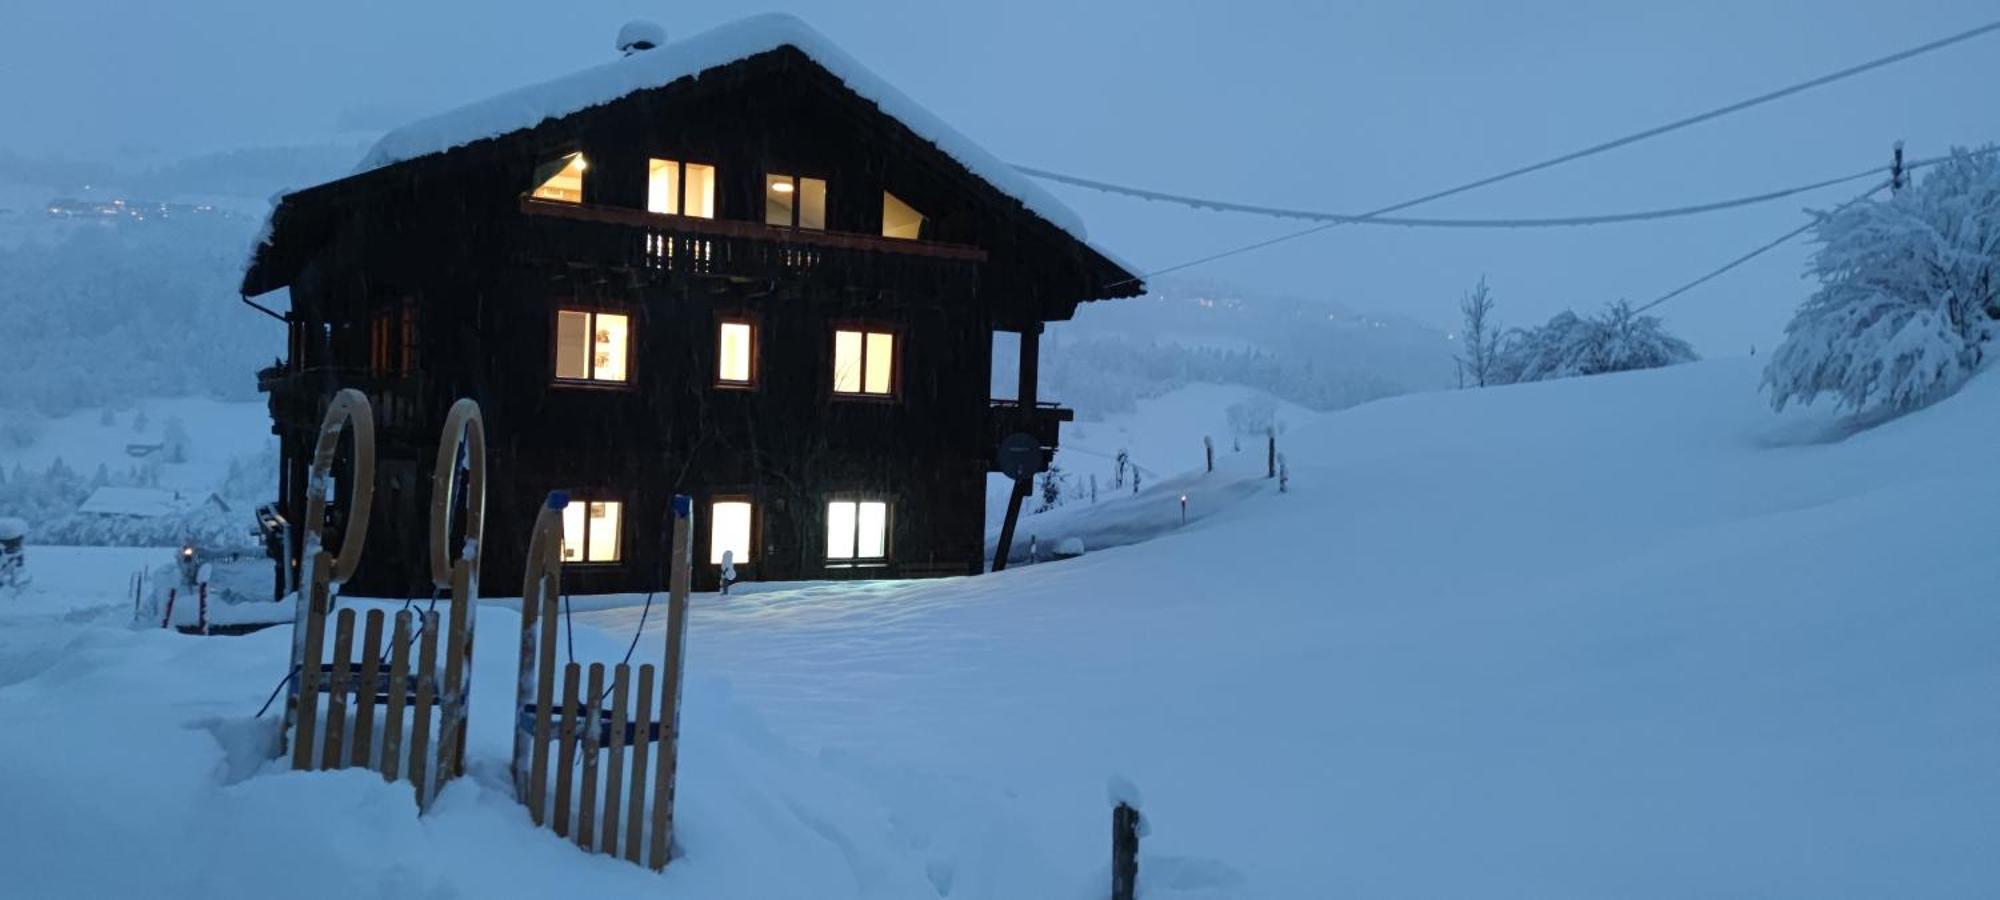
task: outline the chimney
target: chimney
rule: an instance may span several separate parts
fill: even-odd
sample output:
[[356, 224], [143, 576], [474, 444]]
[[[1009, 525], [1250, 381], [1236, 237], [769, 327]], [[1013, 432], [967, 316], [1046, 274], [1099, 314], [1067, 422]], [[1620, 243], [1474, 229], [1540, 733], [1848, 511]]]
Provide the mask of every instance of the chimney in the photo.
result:
[[665, 30], [654, 22], [644, 20], [634, 20], [622, 25], [617, 34], [616, 45], [623, 56], [630, 56], [636, 53], [654, 48], [666, 42]]

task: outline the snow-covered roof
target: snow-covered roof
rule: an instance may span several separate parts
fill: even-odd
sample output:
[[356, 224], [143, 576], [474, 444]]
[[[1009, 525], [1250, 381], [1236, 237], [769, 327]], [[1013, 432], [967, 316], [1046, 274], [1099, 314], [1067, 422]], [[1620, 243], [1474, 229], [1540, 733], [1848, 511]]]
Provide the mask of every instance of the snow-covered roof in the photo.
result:
[[520, 88], [403, 126], [384, 135], [364, 157], [356, 172], [364, 172], [532, 127], [544, 121], [615, 101], [637, 91], [655, 88], [785, 46], [796, 48], [842, 81], [852, 91], [939, 148], [975, 175], [1082, 243], [1088, 241], [1081, 217], [1022, 173], [991, 154], [868, 69], [800, 19], [786, 14], [762, 14], [738, 20], [699, 34], [536, 85]]
[[106, 486], [98, 488], [77, 508], [80, 513], [150, 518], [185, 513], [210, 500], [214, 495], [196, 492], [185, 492], [156, 488]]

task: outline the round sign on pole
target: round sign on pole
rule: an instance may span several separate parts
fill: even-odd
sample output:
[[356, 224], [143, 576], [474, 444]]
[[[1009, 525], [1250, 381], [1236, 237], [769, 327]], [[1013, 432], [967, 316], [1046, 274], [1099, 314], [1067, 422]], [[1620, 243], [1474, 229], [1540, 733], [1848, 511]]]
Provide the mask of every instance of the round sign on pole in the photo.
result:
[[1043, 451], [1038, 441], [1032, 436], [1025, 433], [1016, 432], [1008, 435], [1000, 441], [996, 453], [996, 463], [1000, 472], [1017, 481], [1028, 478], [1041, 469], [1043, 460]]

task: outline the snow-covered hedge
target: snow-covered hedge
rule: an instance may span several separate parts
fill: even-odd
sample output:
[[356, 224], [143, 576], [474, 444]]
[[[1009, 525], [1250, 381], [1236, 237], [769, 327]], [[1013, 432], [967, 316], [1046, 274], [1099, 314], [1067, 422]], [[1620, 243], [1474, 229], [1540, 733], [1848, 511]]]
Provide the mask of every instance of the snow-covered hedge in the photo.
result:
[[1699, 357], [1687, 342], [1667, 332], [1658, 317], [1639, 314], [1621, 300], [1597, 316], [1580, 316], [1570, 310], [1559, 314], [1542, 326], [1509, 333], [1493, 360], [1489, 383], [1508, 384], [1652, 368], [1693, 361]]
[[1905, 411], [1930, 403], [1956, 390], [1983, 362], [1988, 344], [2000, 330], [2000, 157], [1989, 149], [1976, 156], [1960, 151], [1910, 187], [1880, 200], [1862, 201], [1824, 215], [1814, 228], [1819, 247], [1809, 266], [1822, 285], [1796, 312], [1785, 338], [1765, 370], [1764, 381], [1778, 410], [1792, 402], [1809, 403], [1822, 393], [1854, 411]]

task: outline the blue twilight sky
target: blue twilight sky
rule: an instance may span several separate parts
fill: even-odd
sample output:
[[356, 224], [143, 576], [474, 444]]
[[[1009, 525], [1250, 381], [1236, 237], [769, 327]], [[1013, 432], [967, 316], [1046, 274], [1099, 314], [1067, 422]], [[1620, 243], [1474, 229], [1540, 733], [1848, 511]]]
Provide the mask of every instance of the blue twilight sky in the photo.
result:
[[[1996, 0], [1645, 2], [1418, 0], [1226, 3], [872, 0], [782, 3], [891, 81], [1008, 160], [1105, 179], [1251, 202], [1352, 211], [1388, 203], [1627, 133], [2000, 18]], [[759, 8], [660, 2], [278, 0], [7, 0], [0, 23], [0, 82], [11, 85], [0, 151], [131, 162], [241, 146], [290, 144], [356, 133], [611, 58], [617, 25], [644, 16], [683, 36]], [[1884, 161], [1898, 137], [1916, 158], [2000, 138], [2000, 34], [1704, 126], [1420, 209], [1435, 215], [1563, 215], [1691, 203], [1839, 175]], [[1836, 204], [1853, 187], [1707, 218], [1580, 230], [1468, 232], [1345, 227], [1190, 271], [1193, 275], [1451, 326], [1459, 292], [1486, 274], [1510, 323], [1539, 321], [1567, 307], [1648, 299], [1799, 223], [1801, 206]], [[1710, 356], [1770, 345], [1804, 292], [1804, 245], [1774, 253], [1660, 309]], [[1057, 188], [1089, 220], [1094, 238], [1140, 266], [1153, 269], [1300, 227], [1297, 223], [1193, 211]]]

